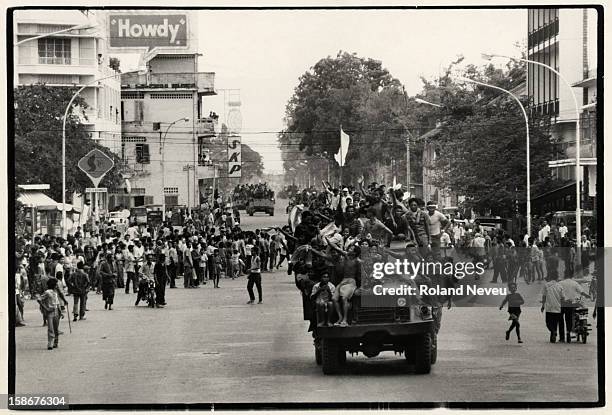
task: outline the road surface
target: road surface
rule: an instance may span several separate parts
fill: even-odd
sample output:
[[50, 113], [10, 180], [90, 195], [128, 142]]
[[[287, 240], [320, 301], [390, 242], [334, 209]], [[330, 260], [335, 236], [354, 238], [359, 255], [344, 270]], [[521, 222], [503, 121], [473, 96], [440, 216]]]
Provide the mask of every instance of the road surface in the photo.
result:
[[[438, 346], [438, 360], [430, 375], [414, 375], [402, 356], [385, 351], [375, 358], [349, 357], [345, 372], [335, 376], [324, 376], [315, 362], [311, 336], [306, 331], [308, 323], [302, 320], [301, 299], [285, 267], [278, 271], [263, 274], [264, 304], [247, 306], [246, 279], [222, 280], [220, 289], [213, 289], [211, 284], [195, 289], [183, 289], [179, 279], [177, 289], [167, 290], [167, 308], [161, 309], [134, 306], [135, 296], [117, 289], [114, 310], [105, 312], [101, 296], [90, 293], [88, 320], [74, 323], [70, 335], [66, 320], [62, 320], [59, 349], [46, 351], [46, 332], [35, 302], [27, 300], [25, 316], [28, 327], [16, 328], [16, 389], [18, 393], [67, 393], [71, 403], [92, 404], [170, 403], [399, 402], [454, 401], [548, 402], [597, 401], [597, 352], [595, 323], [588, 344], [550, 344], [540, 308], [526, 307], [521, 316], [522, 344], [517, 344], [514, 334], [509, 342], [503, 338], [508, 325], [507, 313], [495, 307], [458, 307], [444, 311]], [[251, 229], [283, 224], [287, 217], [279, 213], [276, 217], [243, 215], [243, 227]], [[537, 295], [537, 289], [523, 286], [518, 287], [525, 296]]]

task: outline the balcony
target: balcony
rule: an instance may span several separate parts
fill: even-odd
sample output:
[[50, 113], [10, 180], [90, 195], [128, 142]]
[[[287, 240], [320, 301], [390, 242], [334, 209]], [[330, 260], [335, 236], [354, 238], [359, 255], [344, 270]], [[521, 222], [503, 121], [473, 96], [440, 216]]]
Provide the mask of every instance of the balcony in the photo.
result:
[[199, 72], [197, 73], [151, 73], [142, 75], [137, 73], [127, 74], [123, 74], [121, 77], [122, 88], [140, 89], [144, 88], [151, 89], [197, 89], [200, 93], [208, 95], [215, 95], [214, 84], [215, 72]]
[[87, 58], [71, 57], [63, 56], [65, 57], [45, 56], [18, 56], [18, 63], [24, 65], [46, 65], [79, 66], [93, 66], [97, 64], [97, 60], [93, 58]]
[[202, 118], [197, 120], [196, 128], [196, 132], [198, 136], [215, 136], [215, 128], [217, 125], [217, 120], [212, 118]]

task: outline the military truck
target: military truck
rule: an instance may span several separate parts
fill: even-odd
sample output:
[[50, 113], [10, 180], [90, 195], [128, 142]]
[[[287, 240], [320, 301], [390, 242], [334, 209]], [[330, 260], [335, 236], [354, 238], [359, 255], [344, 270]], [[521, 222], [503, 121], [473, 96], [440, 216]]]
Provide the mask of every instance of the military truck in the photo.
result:
[[256, 197], [259, 195], [254, 195], [254, 197], [249, 198], [246, 205], [246, 211], [249, 216], [253, 216], [255, 212], [263, 212], [269, 214], [270, 216], [274, 216], [274, 211], [275, 201], [274, 196], [268, 197]]
[[363, 296], [354, 296], [352, 300], [348, 326], [322, 326], [318, 321], [314, 332], [315, 359], [317, 364], [322, 366], [323, 373], [327, 375], [339, 373], [346, 362], [347, 352], [353, 354], [361, 353], [370, 358], [377, 356], [384, 351], [391, 351], [404, 356], [408, 364], [413, 364], [416, 374], [427, 374], [437, 359], [437, 336], [431, 307], [412, 303], [409, 298], [404, 306], [400, 306], [365, 304], [370, 302]]

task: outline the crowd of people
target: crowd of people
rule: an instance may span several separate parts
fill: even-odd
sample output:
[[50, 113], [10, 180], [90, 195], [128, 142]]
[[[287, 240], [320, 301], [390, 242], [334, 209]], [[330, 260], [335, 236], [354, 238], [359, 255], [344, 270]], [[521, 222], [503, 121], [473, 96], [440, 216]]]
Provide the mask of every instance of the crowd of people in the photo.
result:
[[154, 303], [148, 305], [160, 308], [166, 307], [166, 285], [171, 289], [177, 288], [177, 279], [182, 279], [184, 289], [198, 288], [208, 284], [220, 289], [222, 278], [235, 279], [247, 274], [250, 305], [255, 301], [253, 287], [258, 289], [259, 303], [263, 302], [261, 283], [261, 273], [281, 268], [288, 259], [288, 246], [283, 234], [272, 229], [243, 231], [227, 209], [216, 207], [207, 212], [203, 209], [188, 216], [183, 227], [172, 226], [169, 219], [158, 227], [133, 224], [124, 231], [118, 230], [113, 221], [94, 222], [86, 231], [79, 227], [65, 238], [48, 235], [37, 235], [30, 241], [21, 240], [15, 276], [16, 326], [26, 325], [23, 315], [25, 301], [35, 300], [39, 302], [43, 325], [48, 326], [48, 348], [58, 347], [60, 318], [69, 317], [68, 298], [73, 297], [72, 317], [74, 322], [87, 319], [88, 303], [93, 295], [100, 295], [105, 310], [112, 311], [116, 289], [135, 294], [135, 306], [152, 295]]
[[[485, 227], [478, 222], [448, 217], [438, 210], [438, 206], [432, 201], [427, 202], [405, 195], [401, 188], [387, 188], [384, 184], [372, 183], [365, 187], [361, 176], [356, 187], [348, 185], [333, 188], [327, 181], [322, 183], [322, 190], [312, 187], [295, 192], [291, 201], [294, 232], [291, 236], [297, 247], [291, 261], [295, 275], [296, 284], [302, 292], [305, 309], [310, 308], [311, 330], [317, 320], [313, 316], [318, 313], [318, 323], [329, 324], [335, 309], [336, 320], [333, 325], [345, 326], [351, 323], [347, 320], [349, 304], [356, 293], [360, 295], [369, 288], [365, 280], [371, 273], [373, 263], [399, 254], [390, 249], [392, 240], [405, 240], [406, 251], [398, 257], [420, 260], [444, 262], [467, 258], [482, 262], [493, 270], [492, 283], [507, 283], [511, 295], [504, 304], [508, 304], [513, 323], [506, 336], [515, 329], [521, 343], [518, 319], [522, 298], [516, 291], [520, 278], [527, 285], [537, 282], [542, 284], [542, 302], [551, 336], [564, 333], [560, 324], [561, 307], [565, 316], [568, 336], [571, 329], [571, 315], [584, 293], [574, 278], [579, 271], [585, 276], [590, 274], [591, 245], [586, 235], [579, 244], [570, 241], [567, 226], [562, 222], [553, 230], [545, 220], [537, 224], [537, 232], [519, 240], [500, 227]], [[442, 303], [452, 304], [450, 298], [425, 298], [439, 314]], [[456, 279], [440, 277], [436, 280], [423, 278], [424, 283], [454, 286]], [[565, 280], [558, 284], [565, 287], [564, 293], [551, 296], [551, 285], [561, 277]]]
[[[169, 218], [159, 226], [135, 225], [120, 229], [111, 221], [95, 222], [85, 230], [79, 227], [65, 238], [39, 234], [30, 241], [22, 241], [16, 264], [16, 325], [23, 325], [24, 300], [38, 299], [43, 323], [48, 329], [48, 348], [58, 346], [59, 319], [66, 313], [69, 295], [73, 297], [72, 317], [74, 322], [87, 319], [87, 302], [92, 293], [98, 294], [109, 312], [113, 309], [116, 288], [136, 294], [135, 305], [154, 297], [152, 306], [163, 308], [166, 304], [166, 285], [173, 290], [181, 277], [185, 289], [201, 287], [209, 283], [218, 289], [223, 278], [237, 278], [247, 274], [248, 304], [255, 304], [255, 287], [258, 292], [258, 304], [263, 302], [261, 273], [281, 268], [287, 260], [288, 270], [302, 294], [305, 319], [310, 321], [310, 331], [319, 324], [345, 327], [352, 323], [349, 317], [352, 301], [373, 289], [372, 271], [375, 263], [402, 257], [411, 261], [452, 262], [459, 257], [483, 262], [494, 270], [492, 283], [508, 283], [511, 293], [505, 302], [513, 322], [506, 336], [515, 328], [520, 341], [519, 322], [521, 297], [516, 290], [520, 279], [526, 284], [543, 283], [542, 302], [551, 336], [563, 333], [560, 314], [571, 315], [568, 307], [582, 295], [574, 281], [556, 285], [560, 270], [569, 282], [580, 269], [585, 274], [589, 273], [589, 242], [586, 237], [576, 246], [569, 241], [567, 227], [561, 223], [553, 233], [547, 221], [540, 222], [535, 236], [526, 235], [518, 241], [502, 229], [485, 227], [479, 223], [448, 217], [439, 210], [436, 204], [405, 195], [403, 189], [373, 182], [366, 187], [362, 176], [355, 186], [333, 187], [325, 181], [320, 189], [310, 188], [295, 192], [289, 226], [242, 231], [235, 209], [227, 208], [219, 201], [185, 215], [183, 227], [172, 226]], [[417, 276], [415, 280], [397, 274], [399, 280], [411, 284], [455, 286], [457, 279], [446, 276]], [[443, 306], [452, 304], [450, 297], [424, 296], [418, 300], [431, 306], [438, 331]], [[239, 185], [235, 192], [272, 192], [265, 184]], [[402, 241], [402, 249], [397, 249], [392, 241]]]

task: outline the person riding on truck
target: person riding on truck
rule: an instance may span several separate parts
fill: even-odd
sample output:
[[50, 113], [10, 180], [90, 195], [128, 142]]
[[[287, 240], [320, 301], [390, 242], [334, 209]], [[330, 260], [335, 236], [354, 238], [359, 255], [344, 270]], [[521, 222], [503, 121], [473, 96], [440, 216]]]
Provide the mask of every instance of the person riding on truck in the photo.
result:
[[[342, 276], [340, 283], [336, 286], [336, 290], [332, 297], [339, 319], [334, 325], [344, 327], [348, 326], [348, 312], [350, 305], [350, 301], [357, 288], [361, 286], [361, 277], [362, 263], [360, 258], [361, 248], [356, 245], [349, 247], [348, 251], [344, 251], [333, 244], [329, 244], [333, 250], [335, 250], [341, 254], [343, 258], [337, 261], [334, 269], [336, 276]], [[313, 253], [328, 260], [332, 260], [332, 257], [322, 252], [312, 249]]]

